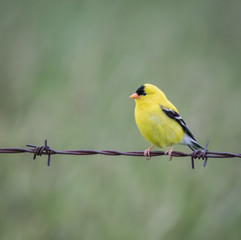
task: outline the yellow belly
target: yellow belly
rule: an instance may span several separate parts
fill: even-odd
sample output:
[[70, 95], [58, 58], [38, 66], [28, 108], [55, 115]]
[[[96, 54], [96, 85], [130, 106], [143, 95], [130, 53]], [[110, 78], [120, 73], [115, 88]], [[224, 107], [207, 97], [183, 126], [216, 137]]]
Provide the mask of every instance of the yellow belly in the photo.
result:
[[175, 120], [171, 119], [162, 111], [159, 105], [158, 106], [139, 108], [136, 105], [135, 111], [135, 115], [136, 123], [140, 132], [147, 141], [151, 142], [155, 146], [161, 147], [166, 147], [177, 144], [181, 142], [183, 137], [183, 132], [182, 128]]

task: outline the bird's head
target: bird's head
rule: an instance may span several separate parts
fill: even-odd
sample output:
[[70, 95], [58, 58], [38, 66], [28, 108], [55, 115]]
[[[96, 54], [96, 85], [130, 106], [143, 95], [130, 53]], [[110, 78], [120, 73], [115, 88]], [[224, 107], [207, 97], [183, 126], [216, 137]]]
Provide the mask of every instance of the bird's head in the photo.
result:
[[130, 98], [132, 98], [136, 100], [137, 101], [151, 101], [155, 99], [159, 98], [159, 97], [164, 95], [165, 96], [163, 92], [160, 89], [153, 85], [147, 83], [138, 88], [135, 93], [130, 96]]

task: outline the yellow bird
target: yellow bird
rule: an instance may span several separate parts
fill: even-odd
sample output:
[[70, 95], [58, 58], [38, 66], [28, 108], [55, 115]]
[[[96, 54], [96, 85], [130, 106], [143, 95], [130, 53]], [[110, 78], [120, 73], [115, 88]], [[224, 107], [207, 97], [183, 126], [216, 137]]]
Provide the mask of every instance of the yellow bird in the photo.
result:
[[138, 88], [136, 92], [129, 97], [135, 99], [136, 106], [135, 107], [135, 118], [138, 129], [145, 139], [152, 143], [152, 146], [145, 150], [144, 154], [147, 159], [150, 159], [150, 153], [151, 149], [155, 146], [162, 148], [172, 146], [169, 150], [164, 153], [168, 154], [171, 160], [171, 156], [173, 149], [173, 145], [178, 144], [182, 144], [187, 145], [193, 150], [203, 150], [202, 146], [198, 144], [189, 128], [179, 114], [175, 106], [169, 101], [164, 93], [160, 89], [155, 86], [151, 84], [145, 84]]

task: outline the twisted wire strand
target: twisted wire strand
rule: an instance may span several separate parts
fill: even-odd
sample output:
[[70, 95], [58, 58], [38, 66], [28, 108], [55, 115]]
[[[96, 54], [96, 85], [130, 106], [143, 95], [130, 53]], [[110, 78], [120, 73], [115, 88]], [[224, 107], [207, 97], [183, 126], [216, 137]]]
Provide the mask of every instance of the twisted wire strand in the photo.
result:
[[[0, 148], [0, 154], [8, 154], [29, 153], [33, 153], [33, 159], [36, 159], [37, 156], [48, 155], [47, 165], [50, 166], [51, 155], [57, 154], [68, 155], [94, 155], [98, 154], [112, 156], [118, 156], [122, 155], [127, 156], [132, 156], [145, 157], [143, 151], [132, 151], [124, 152], [113, 150], [61, 150], [63, 151], [53, 149], [47, 145], [47, 140], [45, 140], [45, 144], [42, 146], [38, 146], [30, 144], [25, 145], [30, 148]], [[191, 157], [191, 163], [193, 170], [194, 168], [194, 159], [200, 159], [204, 160], [204, 167], [206, 166], [208, 158], [241, 158], [241, 154], [227, 152], [207, 151], [208, 143], [209, 143], [207, 140], [205, 147], [203, 151], [194, 151], [190, 153], [186, 153], [177, 151], [173, 151], [171, 155], [173, 157]], [[160, 156], [165, 155], [165, 151], [151, 151], [151, 157]]]

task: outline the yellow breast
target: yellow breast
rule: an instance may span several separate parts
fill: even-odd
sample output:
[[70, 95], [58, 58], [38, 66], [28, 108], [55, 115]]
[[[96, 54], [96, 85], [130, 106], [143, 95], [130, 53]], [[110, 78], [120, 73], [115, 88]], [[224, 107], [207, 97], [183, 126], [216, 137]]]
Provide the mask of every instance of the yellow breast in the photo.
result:
[[174, 120], [168, 117], [162, 110], [160, 104], [147, 103], [143, 103], [139, 104], [136, 101], [135, 113], [135, 117], [136, 123], [140, 132], [147, 141], [151, 142], [155, 146], [161, 147], [166, 147], [177, 144], [181, 142], [183, 137], [183, 131], [181, 126]]

